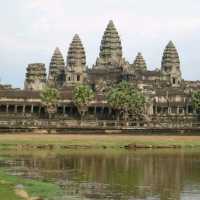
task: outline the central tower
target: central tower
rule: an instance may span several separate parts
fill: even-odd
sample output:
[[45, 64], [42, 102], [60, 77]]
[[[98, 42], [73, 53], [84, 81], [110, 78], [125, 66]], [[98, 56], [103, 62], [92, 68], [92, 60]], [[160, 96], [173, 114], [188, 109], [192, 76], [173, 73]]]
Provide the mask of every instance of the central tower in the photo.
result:
[[110, 20], [104, 32], [101, 42], [99, 57], [98, 59], [97, 57], [96, 66], [95, 64], [94, 68], [105, 68], [122, 67], [123, 62], [122, 53], [122, 47], [120, 38], [117, 30], [112, 20]]
[[102, 89], [120, 81], [122, 76], [123, 71], [126, 67], [128, 64], [123, 57], [121, 40], [117, 30], [112, 20], [110, 20], [105, 30], [101, 41], [99, 57], [97, 59], [95, 64], [92, 69], [88, 69], [88, 80], [89, 82], [93, 87], [96, 91], [101, 91], [105, 89]]
[[120, 61], [122, 58], [122, 50], [121, 41], [118, 33], [112, 20], [110, 20], [107, 26], [102, 39], [100, 48], [100, 52], [99, 57], [102, 65], [107, 65], [111, 64], [112, 60], [115, 59], [116, 61]]

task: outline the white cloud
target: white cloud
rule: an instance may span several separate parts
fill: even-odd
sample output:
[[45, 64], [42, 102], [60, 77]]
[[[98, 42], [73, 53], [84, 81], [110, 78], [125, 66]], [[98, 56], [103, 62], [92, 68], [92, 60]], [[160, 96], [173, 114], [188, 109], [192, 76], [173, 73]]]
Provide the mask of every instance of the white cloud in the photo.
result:
[[[132, 61], [137, 51], [143, 51], [151, 68], [155, 66], [159, 66], [163, 48], [170, 39], [175, 40], [182, 59], [183, 76], [188, 79], [193, 79], [193, 73], [198, 78], [200, 71], [196, 66], [200, 65], [200, 59], [198, 53], [200, 50], [200, 41], [199, 37], [200, 25], [200, 16], [199, 12], [200, 2], [196, 0], [170, 0], [166, 1], [154, 0], [149, 1], [143, 0], [100, 0], [86, 0], [82, 1], [78, 0], [14, 0], [9, 0], [5, 1], [1, 0], [0, 17], [1, 28], [0, 37], [0, 52], [8, 52], [7, 56], [3, 53], [0, 54], [0, 74], [4, 74], [6, 81], [21, 86], [23, 82], [26, 67], [27, 63], [37, 61], [44, 62], [48, 65], [52, 52], [55, 46], [60, 46], [65, 56], [70, 42], [74, 33], [79, 33], [82, 39], [87, 52], [87, 59], [90, 66], [94, 63], [98, 53], [101, 37], [109, 19], [113, 19], [120, 33], [123, 43], [124, 54], [129, 61]], [[19, 78], [13, 79], [11, 73], [16, 73]], [[9, 59], [9, 54], [14, 59]], [[187, 69], [190, 64], [190, 70]]]

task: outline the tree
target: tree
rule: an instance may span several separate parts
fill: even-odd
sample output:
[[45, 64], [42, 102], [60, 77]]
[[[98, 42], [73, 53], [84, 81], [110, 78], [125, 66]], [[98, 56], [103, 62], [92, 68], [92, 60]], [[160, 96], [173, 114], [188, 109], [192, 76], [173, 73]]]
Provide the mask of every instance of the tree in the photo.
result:
[[81, 116], [81, 123], [85, 114], [88, 110], [88, 107], [90, 103], [94, 98], [94, 93], [90, 87], [87, 85], [80, 84], [76, 85], [73, 91], [73, 99], [74, 103], [76, 106]]
[[192, 97], [192, 103], [193, 107], [199, 115], [200, 113], [200, 91], [195, 91], [197, 92], [193, 92]]
[[54, 88], [49, 87], [45, 87], [41, 92], [40, 96], [42, 101], [43, 105], [45, 105], [46, 108], [50, 119], [51, 117], [52, 119], [52, 114], [54, 114], [57, 110], [57, 105], [59, 97], [59, 91]]
[[134, 115], [138, 117], [142, 115], [143, 113], [145, 101], [145, 98], [141, 92], [126, 81], [123, 81], [121, 82], [109, 90], [109, 91], [106, 96], [107, 101], [110, 106], [118, 111], [118, 120], [119, 118], [119, 114], [122, 114], [123, 116], [124, 121], [127, 122], [129, 115], [130, 114]]

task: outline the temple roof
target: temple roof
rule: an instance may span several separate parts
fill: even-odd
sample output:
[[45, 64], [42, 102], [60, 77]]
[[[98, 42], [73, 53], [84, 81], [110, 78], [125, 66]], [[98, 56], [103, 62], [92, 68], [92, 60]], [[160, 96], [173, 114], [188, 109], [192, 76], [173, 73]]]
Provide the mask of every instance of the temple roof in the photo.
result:
[[100, 49], [100, 53], [99, 57], [102, 58], [108, 59], [114, 57], [112, 56], [116, 56], [122, 58], [122, 47], [120, 38], [116, 28], [112, 20], [110, 20], [107, 26], [102, 39]]
[[84, 48], [80, 38], [78, 34], [75, 34], [68, 50], [67, 61], [67, 66], [70, 67], [76, 67], [85, 66], [86, 64], [86, 57]]
[[141, 53], [139, 52], [136, 57], [135, 62], [134, 60], [133, 66], [135, 70], [147, 70], [146, 62], [145, 61]]
[[176, 64], [176, 67], [180, 68], [180, 62], [178, 53], [176, 48], [173, 42], [171, 41], [170, 41], [165, 48], [162, 59], [162, 69], [165, 70], [167, 69], [165, 68], [169, 68], [172, 67], [170, 68], [174, 67], [172, 65]]
[[55, 49], [52, 57], [51, 60], [49, 68], [49, 74], [48, 81], [49, 85], [54, 86], [61, 87], [64, 82], [64, 72], [65, 64], [63, 56], [59, 48], [57, 46], [56, 49]]
[[[36, 104], [40, 105], [41, 101], [40, 92], [38, 91], [19, 90], [10, 89], [4, 90], [0, 89], [0, 101], [2, 105], [2, 102], [6, 104], [7, 103], [15, 103], [19, 105], [27, 105]], [[60, 101], [65, 101], [65, 104], [69, 104], [73, 99], [73, 90], [69, 90], [69, 89], [67, 90], [61, 90], [59, 91], [60, 97]], [[99, 105], [104, 104], [103, 102], [105, 101], [105, 97], [100, 94], [97, 93], [95, 96], [95, 101], [91, 104], [94, 105]], [[19, 100], [20, 98], [20, 102]]]
[[63, 56], [59, 48], [57, 46], [56, 49], [54, 51], [53, 55], [51, 59], [50, 66], [50, 72], [54, 71], [54, 70], [58, 71], [56, 70], [64, 70], [65, 64]]
[[33, 81], [37, 79], [38, 80], [43, 80], [45, 83], [46, 79], [46, 71], [45, 64], [41, 63], [31, 63], [33, 64], [29, 64], [26, 70], [27, 70], [26, 75], [26, 81]]
[[45, 64], [41, 63], [31, 63], [33, 64], [29, 64], [27, 68], [27, 70], [45, 70]]

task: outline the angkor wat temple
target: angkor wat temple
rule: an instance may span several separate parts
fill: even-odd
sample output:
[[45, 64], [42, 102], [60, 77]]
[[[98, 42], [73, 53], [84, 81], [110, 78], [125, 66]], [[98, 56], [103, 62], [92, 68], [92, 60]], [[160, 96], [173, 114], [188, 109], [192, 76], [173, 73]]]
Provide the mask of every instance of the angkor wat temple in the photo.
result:
[[129, 123], [129, 127], [142, 128], [195, 128], [200, 127], [198, 116], [193, 108], [191, 100], [192, 92], [200, 90], [200, 81], [187, 81], [182, 78], [180, 62], [179, 56], [176, 48], [172, 40], [168, 43], [164, 50], [160, 69], [149, 70], [141, 53], [138, 53], [133, 63], [127, 62], [123, 55], [121, 40], [113, 21], [110, 21], [107, 26], [102, 38], [99, 56], [96, 60], [96, 63], [91, 67], [87, 67], [85, 50], [80, 38], [76, 33], [68, 49], [66, 63], [60, 50], [56, 47], [50, 62], [48, 76], [44, 64], [40, 63], [28, 64], [25, 80], [24, 89], [15, 89], [8, 87], [2, 85], [0, 91], [0, 126], [7, 126], [7, 121], [11, 120], [13, 125], [42, 127], [47, 120], [45, 109], [41, 102], [40, 95], [40, 91], [47, 85], [57, 88], [60, 92], [61, 97], [57, 108], [57, 112], [49, 125], [61, 127], [74, 127], [79, 126], [79, 115], [77, 109], [74, 105], [72, 99], [72, 91], [75, 84], [80, 83], [89, 84], [96, 93], [95, 99], [91, 104], [87, 113], [85, 121], [85, 127], [120, 127], [120, 122], [116, 122], [116, 115], [114, 110], [109, 107], [105, 99], [104, 91], [109, 87], [123, 80], [126, 80], [140, 88], [143, 93], [148, 99], [148, 103], [145, 109], [145, 117], [139, 121], [132, 118]]

